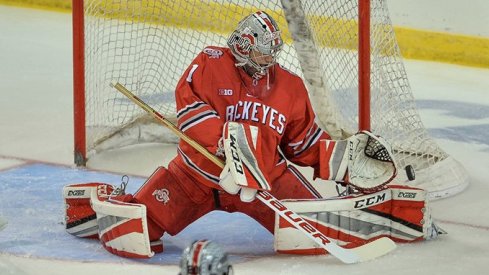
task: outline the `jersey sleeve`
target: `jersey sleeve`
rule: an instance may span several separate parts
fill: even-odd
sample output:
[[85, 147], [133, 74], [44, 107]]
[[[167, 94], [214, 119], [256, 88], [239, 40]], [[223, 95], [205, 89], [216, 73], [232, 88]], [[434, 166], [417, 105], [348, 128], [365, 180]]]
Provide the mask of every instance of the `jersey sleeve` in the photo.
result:
[[203, 146], [212, 153], [216, 153], [218, 146], [218, 141], [222, 134], [223, 123], [218, 114], [209, 103], [209, 90], [211, 86], [212, 77], [210, 73], [211, 68], [206, 67], [207, 55], [200, 53], [194, 60], [184, 73], [181, 78], [177, 86], [176, 91], [177, 123], [180, 130]]
[[311, 166], [317, 170], [319, 163], [319, 140], [324, 139], [330, 139], [329, 135], [319, 127], [315, 121], [315, 115], [304, 84], [300, 81], [295, 92], [296, 96], [295, 100], [296, 104], [292, 104], [291, 119], [287, 126], [287, 128], [282, 139], [280, 147], [286, 158], [296, 164], [303, 166]]
[[[222, 135], [223, 122], [218, 114], [212, 105], [212, 68], [207, 66], [209, 61], [207, 56], [201, 52], [194, 60], [182, 76], [176, 88], [177, 122], [179, 129], [188, 136], [213, 154], [218, 153], [218, 142]], [[192, 175], [195, 180], [203, 184], [213, 188], [218, 188], [219, 176], [222, 169], [212, 162], [206, 157], [184, 141], [181, 140], [177, 149], [178, 155], [175, 163]]]

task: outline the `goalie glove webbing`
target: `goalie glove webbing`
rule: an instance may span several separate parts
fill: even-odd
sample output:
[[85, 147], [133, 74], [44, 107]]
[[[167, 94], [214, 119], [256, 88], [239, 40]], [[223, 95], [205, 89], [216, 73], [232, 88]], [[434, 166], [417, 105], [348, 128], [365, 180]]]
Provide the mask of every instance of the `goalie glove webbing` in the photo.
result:
[[363, 131], [345, 140], [338, 141], [324, 140], [320, 140], [320, 167], [319, 176], [324, 179], [347, 183], [351, 185], [360, 191], [365, 192], [374, 192], [381, 189], [396, 176], [397, 170], [390, 146], [383, 138], [378, 137], [367, 131]]

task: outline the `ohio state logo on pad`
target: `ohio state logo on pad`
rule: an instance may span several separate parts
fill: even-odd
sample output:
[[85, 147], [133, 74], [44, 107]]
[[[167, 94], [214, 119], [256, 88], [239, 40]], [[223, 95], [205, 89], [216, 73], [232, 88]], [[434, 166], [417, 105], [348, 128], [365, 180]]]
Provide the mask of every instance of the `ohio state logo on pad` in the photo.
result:
[[170, 200], [169, 195], [169, 191], [166, 189], [158, 189], [160, 190], [155, 190], [152, 194], [155, 198], [157, 201], [162, 202], [165, 204], [167, 204], [169, 201]]

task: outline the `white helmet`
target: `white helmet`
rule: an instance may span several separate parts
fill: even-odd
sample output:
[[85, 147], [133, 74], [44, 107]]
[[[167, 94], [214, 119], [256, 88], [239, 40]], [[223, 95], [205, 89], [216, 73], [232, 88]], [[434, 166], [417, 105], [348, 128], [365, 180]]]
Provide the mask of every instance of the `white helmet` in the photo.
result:
[[232, 265], [229, 263], [227, 255], [217, 244], [207, 240], [200, 240], [194, 242], [183, 251], [180, 266], [181, 270], [179, 274], [182, 275], [232, 275], [233, 273]]
[[[227, 43], [233, 54], [238, 61], [237, 66], [250, 65], [258, 71], [262, 73], [268, 68], [274, 65], [278, 54], [282, 48], [283, 42], [278, 25], [275, 20], [263, 11], [258, 11], [241, 20], [236, 29], [229, 37]], [[251, 55], [252, 51], [257, 51], [263, 55], [271, 57], [268, 62], [264, 63], [262, 62], [258, 63]]]

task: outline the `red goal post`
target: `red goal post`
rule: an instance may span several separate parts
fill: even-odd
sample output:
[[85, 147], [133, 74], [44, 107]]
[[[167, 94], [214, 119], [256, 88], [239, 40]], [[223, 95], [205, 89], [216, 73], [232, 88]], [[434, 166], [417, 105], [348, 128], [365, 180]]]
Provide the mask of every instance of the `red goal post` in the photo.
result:
[[72, 20], [73, 42], [73, 86], [74, 90], [73, 94], [74, 114], [74, 161], [77, 166], [85, 166], [87, 158], [86, 141], [86, 133], [85, 129], [86, 125], [85, 116], [85, 64], [84, 60], [85, 56], [84, 46], [85, 48], [84, 37], [84, 0], [72, 0]]
[[399, 167], [410, 165], [416, 170], [417, 180], [409, 182], [403, 172], [395, 181], [427, 189], [432, 198], [446, 197], [462, 191], [468, 185], [468, 177], [463, 167], [437, 145], [421, 122], [406, 74], [385, 0], [209, 0], [73, 0], [73, 31], [75, 164], [85, 166], [92, 156], [103, 150], [147, 142], [175, 142], [176, 138], [163, 129], [136, 106], [109, 87], [113, 81], [118, 81], [169, 119], [176, 117], [173, 91], [181, 74], [198, 52], [208, 45], [225, 45], [226, 38], [242, 17], [256, 10], [265, 10], [279, 22], [286, 44], [278, 59], [281, 64], [304, 79], [320, 124], [335, 138], [343, 138], [361, 129], [369, 129], [392, 142]]

